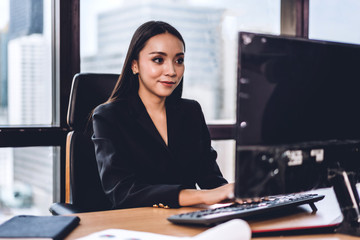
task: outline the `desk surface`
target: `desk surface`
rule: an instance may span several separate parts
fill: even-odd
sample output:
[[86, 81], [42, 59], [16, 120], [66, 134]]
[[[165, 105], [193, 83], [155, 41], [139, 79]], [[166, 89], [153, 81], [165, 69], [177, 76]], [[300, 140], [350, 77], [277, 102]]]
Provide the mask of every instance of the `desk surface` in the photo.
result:
[[[165, 219], [170, 215], [194, 211], [201, 208], [185, 207], [178, 209], [164, 209], [147, 207], [149, 208], [140, 208], [117, 210], [98, 212], [76, 214], [81, 218], [80, 225], [74, 231], [70, 233], [66, 239], [74, 239], [85, 236], [92, 233], [103, 230], [113, 228], [150, 232], [155, 233], [176, 236], [193, 236], [207, 229], [206, 227], [174, 225]], [[315, 215], [311, 213], [310, 207], [304, 206], [290, 215], [273, 217], [266, 219], [259, 219], [248, 221], [253, 231], [260, 230], [278, 228], [285, 228], [293, 226], [307, 226], [315, 224], [321, 225], [334, 223], [339, 221], [340, 211], [332, 191], [328, 189], [324, 200], [320, 201], [316, 205], [319, 210]], [[347, 240], [360, 238], [339, 234], [319, 234], [315, 235], [306, 235], [282, 237], [282, 239], [342, 239]], [[278, 237], [268, 237], [264, 238], [254, 238], [259, 240], [264, 239], [268, 240], [273, 239], [278, 239]]]

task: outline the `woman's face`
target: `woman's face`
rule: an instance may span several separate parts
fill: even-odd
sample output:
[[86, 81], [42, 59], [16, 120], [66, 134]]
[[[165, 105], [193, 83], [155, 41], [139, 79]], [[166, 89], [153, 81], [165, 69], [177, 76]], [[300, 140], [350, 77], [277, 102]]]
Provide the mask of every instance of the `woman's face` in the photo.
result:
[[142, 100], [151, 98], [152, 99], [156, 98], [163, 100], [170, 95], [179, 84], [182, 78], [184, 71], [184, 47], [182, 42], [176, 37], [168, 33], [160, 34], [153, 37], [148, 40], [144, 48], [140, 51], [138, 60], [133, 60], [132, 65], [132, 69], [134, 73], [138, 73], [139, 83], [139, 95], [142, 99]]

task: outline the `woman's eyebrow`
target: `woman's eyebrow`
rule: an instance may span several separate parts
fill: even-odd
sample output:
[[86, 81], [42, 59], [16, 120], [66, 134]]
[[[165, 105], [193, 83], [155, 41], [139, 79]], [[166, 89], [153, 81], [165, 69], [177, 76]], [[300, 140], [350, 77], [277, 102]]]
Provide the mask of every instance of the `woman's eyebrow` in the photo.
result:
[[[157, 54], [165, 56], [169, 55], [167, 53], [159, 51], [154, 51], [156, 52], [150, 52], [149, 55], [153, 55]], [[182, 52], [180, 52], [175, 55], [177, 56], [181, 56], [185, 54]]]
[[158, 51], [153, 51], [155, 52], [150, 52], [149, 55], [153, 55], [157, 54], [166, 56], [168, 55], [164, 52]]

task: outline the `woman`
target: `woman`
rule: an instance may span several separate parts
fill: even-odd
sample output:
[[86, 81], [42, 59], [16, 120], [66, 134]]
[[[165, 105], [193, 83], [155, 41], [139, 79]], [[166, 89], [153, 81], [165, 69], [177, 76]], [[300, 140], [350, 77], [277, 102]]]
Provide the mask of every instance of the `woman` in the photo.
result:
[[[212, 204], [227, 200], [233, 196], [233, 186], [223, 178], [216, 161], [217, 154], [211, 147], [209, 133], [199, 104], [195, 101], [181, 98], [183, 82], [185, 45], [183, 38], [177, 30], [168, 24], [160, 21], [150, 21], [140, 26], [135, 32], [130, 44], [121, 75], [108, 101], [95, 109], [93, 115], [93, 140], [101, 179], [104, 191], [111, 201], [114, 208], [126, 208], [158, 205], [172, 207], [187, 206], [197, 204]], [[201, 190], [196, 190], [196, 184], [200, 185]]]

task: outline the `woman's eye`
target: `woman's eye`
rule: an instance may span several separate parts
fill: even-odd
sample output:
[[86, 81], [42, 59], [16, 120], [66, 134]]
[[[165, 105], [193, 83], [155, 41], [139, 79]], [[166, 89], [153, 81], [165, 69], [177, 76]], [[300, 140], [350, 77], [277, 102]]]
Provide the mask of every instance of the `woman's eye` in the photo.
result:
[[153, 62], [158, 63], [162, 63], [163, 61], [163, 59], [161, 58], [156, 58], [152, 59]]
[[181, 64], [183, 64], [184, 60], [184, 58], [180, 58], [176, 60], [176, 63]]

